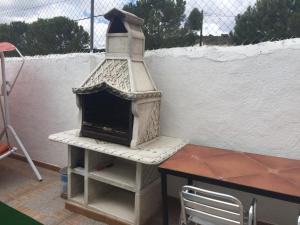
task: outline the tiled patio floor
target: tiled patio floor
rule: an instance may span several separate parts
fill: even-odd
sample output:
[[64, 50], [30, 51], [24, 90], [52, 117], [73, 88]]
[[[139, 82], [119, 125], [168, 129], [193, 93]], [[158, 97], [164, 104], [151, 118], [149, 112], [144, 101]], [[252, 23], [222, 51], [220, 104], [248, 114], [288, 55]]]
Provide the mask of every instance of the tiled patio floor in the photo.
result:
[[[41, 168], [39, 169], [43, 177], [43, 182], [39, 182], [36, 180], [27, 163], [18, 160], [8, 158], [0, 161], [0, 200], [46, 225], [105, 225], [102, 223], [77, 214], [76, 214], [64, 209], [64, 200], [60, 198], [60, 185], [59, 174], [56, 172]], [[176, 215], [178, 215], [178, 207], [174, 207], [172, 211], [172, 224], [178, 224], [178, 220]], [[161, 225], [161, 215], [156, 215], [149, 225]], [[172, 206], [177, 205], [172, 202]]]
[[[0, 200], [46, 225], [105, 225], [105, 224], [71, 212], [65, 209], [64, 208], [64, 200], [60, 196], [60, 182], [58, 173], [47, 169], [39, 168], [44, 180], [40, 182], [37, 181], [27, 163], [15, 159], [7, 158], [0, 161]], [[171, 217], [170, 225], [178, 225], [179, 204], [173, 200], [169, 205], [172, 208], [170, 213]], [[160, 212], [148, 225], [162, 225]]]

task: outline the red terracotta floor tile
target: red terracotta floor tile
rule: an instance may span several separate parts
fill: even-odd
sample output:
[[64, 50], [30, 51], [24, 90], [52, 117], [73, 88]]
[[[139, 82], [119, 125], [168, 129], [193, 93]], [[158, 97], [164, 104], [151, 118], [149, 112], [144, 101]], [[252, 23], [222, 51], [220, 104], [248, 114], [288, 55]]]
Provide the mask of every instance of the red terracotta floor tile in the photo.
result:
[[[187, 145], [179, 151], [174, 155], [167, 160], [166, 162], [171, 161], [177, 161], [178, 159], [178, 164], [183, 163], [187, 165], [192, 164], [196, 164], [208, 161], [208, 159], [206, 158], [229, 154], [233, 152], [231, 151], [230, 151], [214, 148], [191, 145]], [[165, 168], [167, 164], [163, 163], [159, 166], [162, 168]]]
[[300, 188], [300, 168], [295, 168], [297, 169], [291, 169], [285, 170], [278, 172], [278, 176], [279, 176], [285, 179], [298, 186], [299, 190]]
[[266, 166], [273, 170], [278, 170], [294, 168], [300, 168], [300, 162], [299, 160], [295, 160], [277, 157], [271, 156], [254, 154], [250, 153], [244, 153], [248, 156], [256, 160], [265, 166]]
[[191, 145], [187, 145], [182, 149], [183, 151], [178, 154], [183, 155], [183, 154], [192, 155], [197, 155], [197, 157], [204, 158], [213, 157], [215, 156], [228, 154], [234, 152], [230, 150], [227, 150], [216, 148], [201, 146]]
[[291, 195], [300, 196], [300, 188], [292, 183], [287, 181], [284, 179], [274, 174], [266, 173], [268, 174], [252, 175], [239, 177], [229, 178], [225, 180], [227, 181], [246, 186], [253, 187], [261, 189], [275, 192], [288, 194]]
[[193, 145], [187, 145], [181, 150], [169, 159], [159, 166], [163, 168], [176, 171], [217, 180], [223, 180], [228, 182], [263, 190], [271, 192], [276, 192], [292, 196], [300, 196], [300, 161], [281, 158], [227, 150]]
[[206, 164], [201, 162], [195, 163], [187, 164], [185, 159], [179, 160], [181, 159], [176, 159], [178, 160], [169, 160], [165, 163], [164, 164], [165, 167], [171, 170], [179, 171], [184, 173], [202, 176], [216, 178], [218, 178], [213, 172]]
[[217, 175], [222, 178], [238, 177], [242, 176], [259, 174], [268, 172], [267, 171], [267, 169], [261, 165], [261, 164], [254, 160], [253, 160], [241, 153], [230, 153], [232, 154], [228, 154], [211, 158], [206, 163], [213, 172]]

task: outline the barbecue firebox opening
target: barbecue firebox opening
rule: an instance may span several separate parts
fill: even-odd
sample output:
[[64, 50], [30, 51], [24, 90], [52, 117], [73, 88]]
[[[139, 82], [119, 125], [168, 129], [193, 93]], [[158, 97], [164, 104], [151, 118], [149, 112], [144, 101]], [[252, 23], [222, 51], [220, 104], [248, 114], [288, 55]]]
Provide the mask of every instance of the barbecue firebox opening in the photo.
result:
[[83, 113], [81, 135], [85, 137], [91, 137], [111, 142], [127, 145], [129, 146], [132, 137], [133, 117], [131, 110], [131, 101], [118, 97], [106, 91], [101, 91], [96, 93], [86, 95], [82, 95], [82, 99]]

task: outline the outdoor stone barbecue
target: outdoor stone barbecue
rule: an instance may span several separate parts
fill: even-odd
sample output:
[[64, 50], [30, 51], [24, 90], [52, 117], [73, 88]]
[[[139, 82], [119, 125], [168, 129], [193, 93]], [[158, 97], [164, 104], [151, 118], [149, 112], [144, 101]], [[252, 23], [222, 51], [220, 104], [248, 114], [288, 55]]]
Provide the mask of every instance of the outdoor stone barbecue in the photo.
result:
[[145, 38], [141, 28], [144, 20], [132, 14], [121, 10], [114, 9], [109, 12], [104, 17], [110, 21], [107, 33], [107, 51], [105, 60], [99, 65], [79, 88], [74, 88], [73, 91], [77, 96], [78, 106], [80, 110], [81, 126], [80, 136], [94, 138], [124, 145], [134, 148], [138, 145], [151, 140], [159, 136], [159, 119], [161, 94], [157, 89], [144, 62]]
[[68, 145], [68, 200], [66, 204], [66, 208], [94, 218], [109, 224], [124, 225], [143, 225], [160, 209], [161, 200], [160, 196], [160, 180], [157, 165], [175, 153], [185, 145], [186, 141], [177, 138], [160, 136], [159, 129], [161, 94], [157, 89], [144, 62], [144, 54], [145, 38], [141, 28], [143, 20], [130, 13], [117, 9], [113, 9], [104, 16], [110, 21], [107, 33], [107, 51], [105, 59], [91, 74], [78, 89], [74, 87], [73, 91], [76, 95], [80, 118], [80, 130], [66, 131], [48, 136], [50, 140], [63, 143]]

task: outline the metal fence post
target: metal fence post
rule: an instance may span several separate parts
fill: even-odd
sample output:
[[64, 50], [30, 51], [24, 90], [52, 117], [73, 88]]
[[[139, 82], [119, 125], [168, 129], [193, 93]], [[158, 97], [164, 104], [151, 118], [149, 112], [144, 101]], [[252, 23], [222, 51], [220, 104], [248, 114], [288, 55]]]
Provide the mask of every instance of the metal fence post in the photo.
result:
[[201, 18], [201, 24], [200, 37], [200, 41], [199, 42], [201, 43], [199, 43], [201, 47], [203, 44], [203, 26], [204, 16], [204, 12], [202, 9], [201, 13], [202, 17]]
[[94, 0], [91, 0], [91, 7], [90, 22], [90, 52], [93, 53], [94, 51]]

